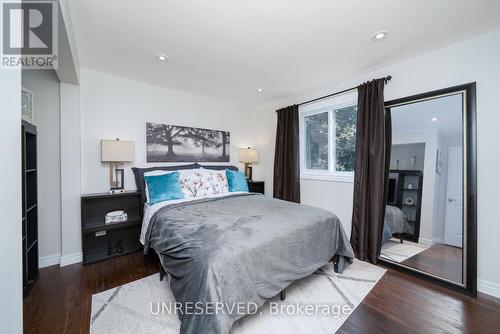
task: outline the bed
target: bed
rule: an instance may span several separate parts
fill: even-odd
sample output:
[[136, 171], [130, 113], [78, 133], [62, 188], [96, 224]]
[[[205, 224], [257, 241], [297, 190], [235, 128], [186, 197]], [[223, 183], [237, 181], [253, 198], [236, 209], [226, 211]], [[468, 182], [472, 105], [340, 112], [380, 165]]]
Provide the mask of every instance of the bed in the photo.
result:
[[[145, 204], [144, 221], [141, 236], [145, 254], [152, 248], [158, 255], [162, 266], [168, 274], [171, 288], [177, 302], [184, 306], [199, 304], [204, 310], [203, 314], [193, 314], [186, 309], [178, 313], [181, 323], [181, 333], [228, 333], [233, 323], [246, 314], [254, 312], [268, 299], [276, 295], [293, 282], [311, 274], [334, 258], [336, 271], [341, 272], [353, 259], [353, 250], [338, 218], [328, 211], [304, 205], [274, 199], [260, 194], [241, 192], [232, 192], [208, 197], [183, 199], [159, 203], [152, 206]], [[144, 169], [134, 168], [138, 189], [144, 189]], [[223, 306], [218, 312], [206, 312], [211, 305]], [[170, 169], [191, 168], [200, 166], [194, 165], [163, 167]], [[237, 168], [229, 166], [217, 166], [216, 169]]]
[[397, 235], [400, 237], [400, 241], [402, 244], [404, 234], [412, 234], [411, 227], [410, 227], [402, 210], [398, 208], [393, 206], [387, 205], [385, 214], [384, 219], [383, 235], [382, 240], [382, 244], [383, 244], [390, 240], [393, 236]]

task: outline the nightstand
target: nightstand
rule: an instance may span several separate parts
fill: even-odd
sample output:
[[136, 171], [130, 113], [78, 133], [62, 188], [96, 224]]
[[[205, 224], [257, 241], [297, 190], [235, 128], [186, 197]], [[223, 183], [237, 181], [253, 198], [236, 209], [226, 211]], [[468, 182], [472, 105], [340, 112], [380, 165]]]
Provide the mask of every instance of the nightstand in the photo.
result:
[[247, 180], [248, 188], [249, 188], [249, 192], [259, 193], [264, 194], [265, 190], [265, 185], [264, 181]]
[[[116, 194], [103, 193], [99, 194], [81, 195], [81, 216], [82, 238], [83, 264], [89, 264], [113, 258], [119, 256], [132, 253], [140, 250], [142, 246], [139, 240], [142, 222], [142, 205], [140, 192], [135, 191]], [[126, 212], [128, 217], [127, 221], [119, 223], [109, 224], [105, 224], [105, 217], [106, 213], [117, 210], [122, 210]]]

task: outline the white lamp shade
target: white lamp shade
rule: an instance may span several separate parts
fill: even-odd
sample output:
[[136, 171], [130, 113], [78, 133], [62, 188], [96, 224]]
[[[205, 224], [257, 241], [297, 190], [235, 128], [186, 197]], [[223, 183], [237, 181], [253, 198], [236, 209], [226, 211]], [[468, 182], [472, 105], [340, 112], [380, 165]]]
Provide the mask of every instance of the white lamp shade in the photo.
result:
[[104, 140], [104, 138], [101, 142], [101, 162], [129, 162], [134, 161], [135, 157], [135, 143], [131, 141], [113, 140]]
[[259, 160], [259, 153], [257, 149], [247, 148], [240, 148], [239, 151], [239, 162], [248, 163], [258, 162]]

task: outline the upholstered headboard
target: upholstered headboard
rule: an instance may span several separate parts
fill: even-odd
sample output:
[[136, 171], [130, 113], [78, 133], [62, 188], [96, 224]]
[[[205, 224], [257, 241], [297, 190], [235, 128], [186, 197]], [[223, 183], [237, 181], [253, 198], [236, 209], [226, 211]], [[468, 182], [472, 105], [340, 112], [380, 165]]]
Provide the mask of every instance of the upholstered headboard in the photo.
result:
[[134, 174], [135, 178], [136, 185], [138, 190], [141, 194], [142, 203], [146, 203], [145, 185], [144, 174], [148, 172], [157, 170], [170, 171], [189, 169], [195, 169], [202, 168], [216, 170], [223, 170], [228, 169], [237, 171], [238, 169], [237, 167], [229, 165], [201, 165], [197, 163], [183, 165], [163, 166], [159, 166], [144, 168], [133, 167], [132, 170]]

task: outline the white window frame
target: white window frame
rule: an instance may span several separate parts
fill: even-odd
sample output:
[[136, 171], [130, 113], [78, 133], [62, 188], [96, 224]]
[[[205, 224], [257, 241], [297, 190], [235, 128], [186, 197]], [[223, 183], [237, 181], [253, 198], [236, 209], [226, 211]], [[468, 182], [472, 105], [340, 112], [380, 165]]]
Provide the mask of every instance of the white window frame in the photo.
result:
[[[339, 109], [357, 104], [357, 91], [350, 92], [303, 105], [299, 107], [299, 132], [300, 154], [300, 179], [341, 182], [348, 182], [352, 183], [354, 180], [354, 172], [348, 172], [336, 171], [336, 157], [335, 142], [336, 136], [335, 115], [334, 111]], [[328, 130], [328, 170], [306, 169], [305, 143], [305, 126], [304, 117], [323, 113], [328, 111], [328, 119], [329, 123]]]

